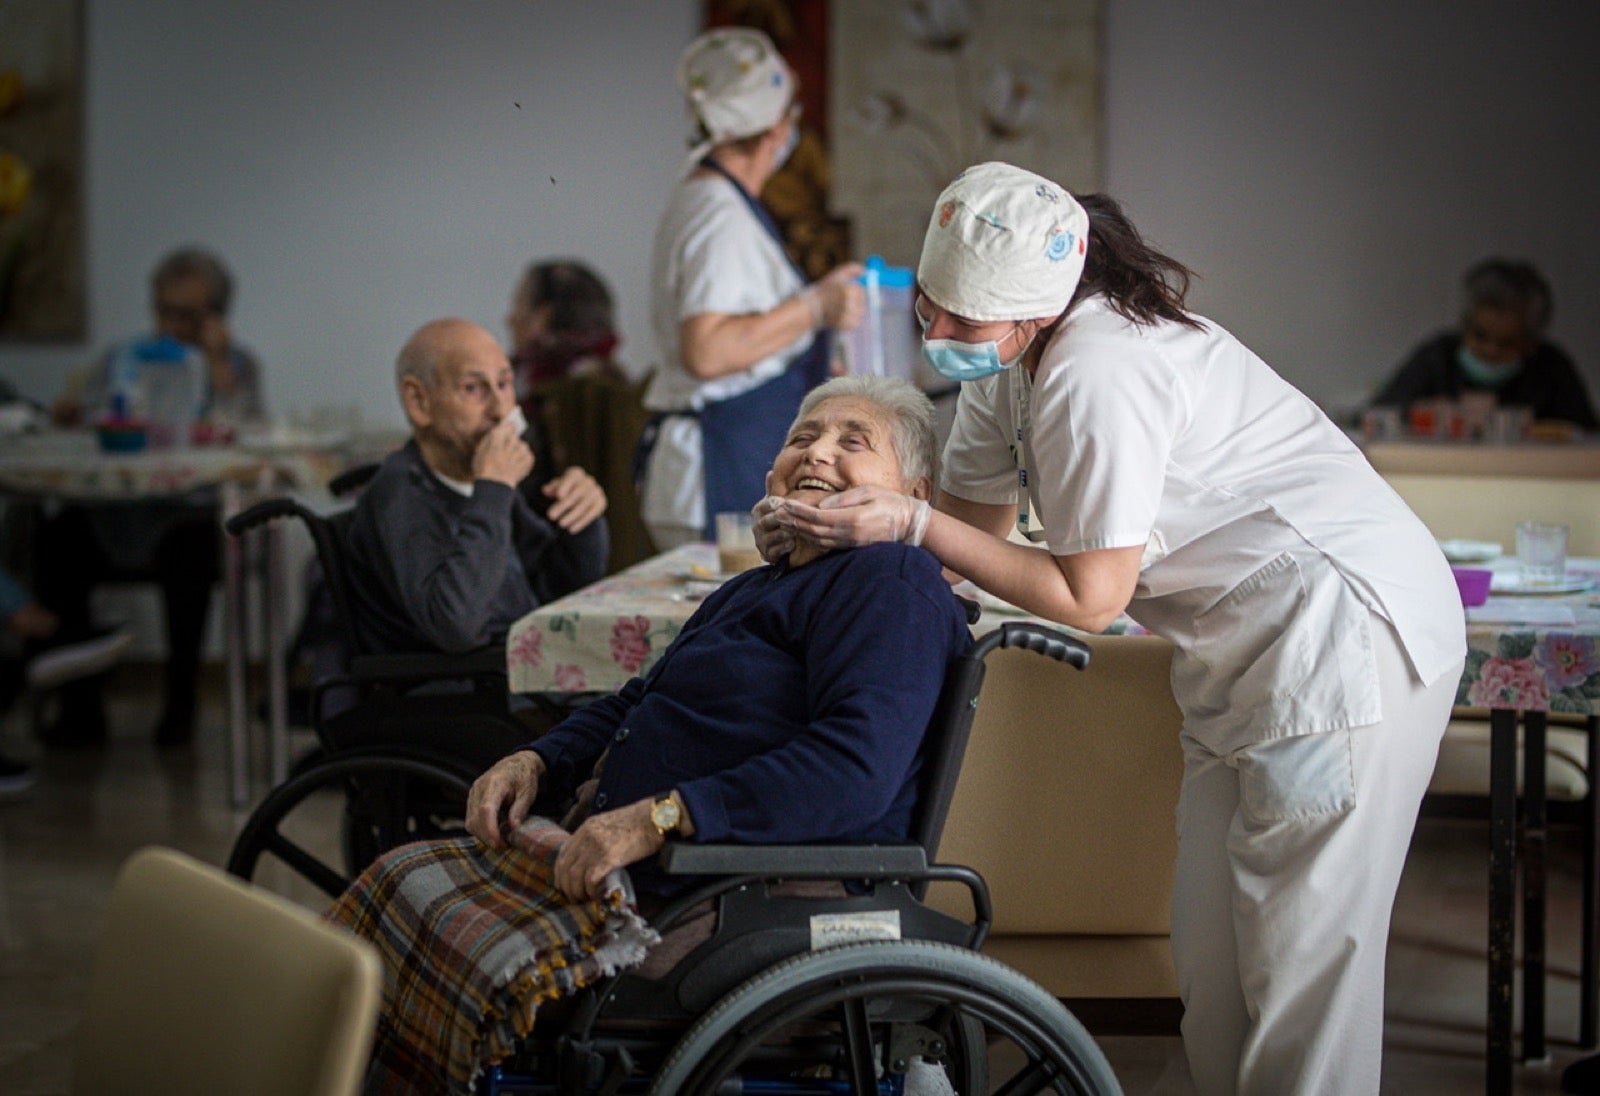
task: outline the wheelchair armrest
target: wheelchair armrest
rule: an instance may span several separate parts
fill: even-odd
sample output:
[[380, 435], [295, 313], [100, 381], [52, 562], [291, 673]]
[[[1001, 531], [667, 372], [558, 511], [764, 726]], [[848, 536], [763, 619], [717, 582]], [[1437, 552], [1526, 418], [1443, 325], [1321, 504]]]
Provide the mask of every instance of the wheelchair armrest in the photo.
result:
[[356, 684], [367, 684], [474, 678], [489, 675], [505, 676], [507, 671], [505, 647], [498, 644], [460, 653], [428, 652], [392, 654], [360, 655], [351, 659], [348, 669], [349, 675]]
[[700, 844], [671, 841], [659, 853], [659, 863], [667, 875], [741, 875], [779, 877], [790, 879], [854, 879], [897, 878], [925, 873], [928, 867], [925, 851], [920, 845], [752, 845]]

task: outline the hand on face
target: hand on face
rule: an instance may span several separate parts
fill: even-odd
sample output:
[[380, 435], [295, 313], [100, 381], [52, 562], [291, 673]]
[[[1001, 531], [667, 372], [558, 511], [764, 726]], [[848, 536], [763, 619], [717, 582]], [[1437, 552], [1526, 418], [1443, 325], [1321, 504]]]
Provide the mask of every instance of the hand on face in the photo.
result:
[[898, 542], [916, 546], [921, 544], [931, 515], [931, 506], [927, 501], [882, 487], [864, 486], [828, 496], [815, 506], [793, 498], [781, 500], [768, 520], [789, 531], [790, 536], [826, 549], [851, 547], [880, 542]]
[[231, 332], [224, 316], [214, 312], [209, 312], [202, 321], [199, 330], [199, 346], [209, 361], [216, 363], [227, 362], [231, 344]]
[[514, 487], [533, 470], [534, 464], [532, 451], [520, 435], [516, 422], [508, 417], [491, 428], [479, 441], [474, 451], [472, 461], [472, 474], [474, 479], [489, 479]]
[[754, 509], [757, 543], [765, 558], [772, 559], [785, 543], [792, 552], [797, 543], [828, 549], [888, 540], [919, 544], [928, 519], [929, 505], [910, 492], [926, 493], [927, 485], [907, 483], [894, 447], [892, 425], [885, 410], [870, 400], [842, 396], [824, 400], [793, 428], [767, 479], [768, 496]]
[[787, 558], [794, 549], [797, 543], [793, 529], [780, 514], [784, 501], [783, 497], [773, 494], [773, 474], [770, 470], [766, 477], [766, 496], [752, 508], [752, 526], [757, 550], [765, 561], [771, 563]]

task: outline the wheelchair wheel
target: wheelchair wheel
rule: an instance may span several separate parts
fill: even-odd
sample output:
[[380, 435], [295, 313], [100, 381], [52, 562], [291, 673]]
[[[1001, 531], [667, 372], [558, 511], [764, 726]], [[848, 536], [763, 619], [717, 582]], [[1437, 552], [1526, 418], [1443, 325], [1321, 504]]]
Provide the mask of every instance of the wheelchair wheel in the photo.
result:
[[[412, 841], [462, 834], [466, 796], [473, 779], [450, 761], [425, 755], [386, 750], [349, 752], [324, 760], [272, 790], [250, 816], [235, 843], [226, 870], [242, 879], [253, 880], [267, 852], [331, 899], [337, 898], [366, 865], [387, 850]], [[343, 795], [339, 867], [333, 866], [315, 838], [328, 835], [327, 819], [306, 823], [307, 805], [323, 798], [322, 792]]]
[[876, 941], [835, 947], [800, 955], [754, 977], [727, 995], [687, 1032], [670, 1053], [650, 1091], [657, 1096], [704, 1096], [737, 1091], [850, 1092], [857, 1096], [897, 1093], [913, 1058], [920, 1057], [942, 1069], [950, 1089], [936, 1082], [932, 1091], [1021, 1094], [1052, 1093], [1103, 1096], [1122, 1092], [1105, 1057], [1079, 1022], [1046, 990], [1012, 969], [966, 949], [927, 941]]

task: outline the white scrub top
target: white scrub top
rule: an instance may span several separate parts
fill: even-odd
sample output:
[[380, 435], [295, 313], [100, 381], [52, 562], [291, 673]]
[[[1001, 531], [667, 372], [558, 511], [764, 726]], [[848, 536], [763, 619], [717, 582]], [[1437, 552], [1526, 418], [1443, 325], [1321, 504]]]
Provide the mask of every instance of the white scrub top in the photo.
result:
[[1177, 645], [1171, 680], [1189, 733], [1218, 753], [1275, 737], [1369, 725], [1383, 718], [1368, 629], [1372, 612], [1393, 624], [1417, 678], [1428, 685], [1458, 664], [1465, 654], [1464, 620], [1456, 586], [1436, 541], [1351, 442], [1316, 406], [1222, 328], [1198, 316], [1200, 330], [1169, 323], [1141, 327], [1116, 314], [1101, 296], [1079, 302], [1054, 334], [1032, 379], [1021, 366], [963, 387], [944, 458], [943, 487], [955, 496], [981, 503], [1018, 503], [1019, 517], [1058, 556], [1099, 548], [1145, 546], [1129, 616]]
[[[661, 360], [643, 400], [650, 411], [697, 411], [709, 403], [739, 395], [781, 375], [792, 359], [809, 348], [813, 337], [809, 331], [785, 349], [741, 372], [703, 382], [683, 367], [679, 327], [688, 317], [706, 313], [745, 315], [766, 312], [803, 289], [803, 283], [787, 256], [728, 179], [714, 175], [688, 177], [677, 186], [658, 226], [652, 257], [652, 323]], [[687, 416], [664, 420], [648, 465], [641, 507], [646, 524], [701, 527], [706, 523], [700, 422]]]

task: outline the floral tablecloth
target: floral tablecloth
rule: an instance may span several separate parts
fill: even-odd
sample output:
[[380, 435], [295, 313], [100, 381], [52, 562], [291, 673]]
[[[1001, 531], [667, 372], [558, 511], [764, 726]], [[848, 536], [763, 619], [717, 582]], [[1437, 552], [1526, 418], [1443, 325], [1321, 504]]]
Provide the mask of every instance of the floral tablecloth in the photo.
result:
[[[513, 692], [615, 691], [631, 678], [647, 671], [680, 631], [701, 600], [721, 583], [715, 545], [705, 543], [686, 545], [645, 561], [532, 612], [514, 624], [507, 637], [509, 682]], [[983, 608], [986, 627], [1001, 619], [1033, 619], [968, 585], [957, 591], [977, 599]], [[1138, 631], [1137, 625], [1123, 619], [1108, 632]]]
[[[717, 585], [715, 546], [695, 543], [657, 556], [537, 610], [520, 620], [508, 635], [508, 668], [514, 692], [615, 690], [632, 677], [647, 671], [679, 632], [703, 596]], [[1575, 559], [1569, 563], [1569, 575], [1592, 580], [1591, 588], [1559, 596], [1492, 596], [1484, 607], [1467, 610], [1466, 633], [1469, 650], [1457, 697], [1458, 705], [1583, 713], [1600, 713], [1600, 559]], [[1006, 607], [982, 595], [987, 620], [1006, 615]], [[1137, 626], [1124, 620], [1110, 632], [1137, 631]], [[1498, 569], [1515, 568], [1514, 561], [1505, 561]]]
[[[1600, 559], [1569, 560], [1568, 577], [1591, 582], [1589, 588], [1558, 596], [1492, 596], [1484, 606], [1466, 610], [1467, 659], [1457, 695], [1457, 705], [1589, 714], [1600, 713]], [[1498, 565], [1495, 570], [1515, 568], [1514, 561]]]
[[509, 681], [513, 692], [613, 690], [650, 668], [680, 631], [700, 600], [719, 583], [717, 553], [713, 544], [692, 544], [663, 553], [544, 606], [516, 622], [507, 636]]
[[105, 500], [177, 495], [231, 480], [255, 482], [267, 471], [286, 486], [321, 487], [344, 466], [345, 454], [338, 447], [276, 449], [242, 445], [191, 447], [124, 454], [102, 453], [93, 434], [87, 431], [52, 431], [0, 440], [0, 490], [17, 494]]

